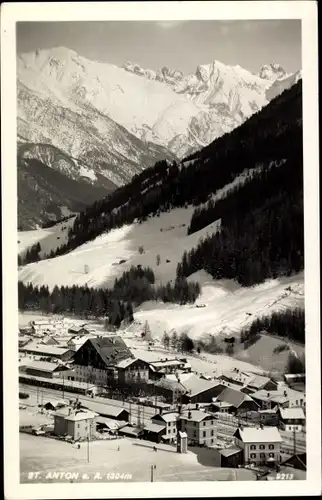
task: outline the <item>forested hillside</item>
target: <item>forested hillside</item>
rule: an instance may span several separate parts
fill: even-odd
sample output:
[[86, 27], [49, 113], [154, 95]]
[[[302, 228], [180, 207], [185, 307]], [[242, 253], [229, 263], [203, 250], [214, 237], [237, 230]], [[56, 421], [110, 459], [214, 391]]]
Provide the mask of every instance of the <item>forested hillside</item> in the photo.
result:
[[[167, 211], [174, 207], [182, 207], [192, 203], [197, 206], [205, 202], [218, 190], [230, 182], [238, 175], [246, 170], [263, 165], [263, 169], [267, 168], [271, 162], [291, 161], [296, 160], [300, 170], [302, 159], [302, 85], [301, 81], [278, 97], [238, 128], [222, 137], [189, 159], [188, 163], [170, 165], [167, 161], [158, 162], [155, 166], [140, 173], [127, 185], [118, 189], [110, 195], [87, 208], [77, 217], [74, 225], [70, 232], [68, 243], [56, 251], [56, 255], [65, 253], [109, 230], [132, 222], [136, 219], [144, 220], [149, 215], [156, 215], [161, 211]], [[294, 197], [301, 196], [300, 192], [294, 193]], [[282, 197], [282, 192], [279, 196], [277, 189], [276, 196]], [[271, 197], [269, 203], [274, 203]], [[287, 209], [286, 204], [282, 211]]]

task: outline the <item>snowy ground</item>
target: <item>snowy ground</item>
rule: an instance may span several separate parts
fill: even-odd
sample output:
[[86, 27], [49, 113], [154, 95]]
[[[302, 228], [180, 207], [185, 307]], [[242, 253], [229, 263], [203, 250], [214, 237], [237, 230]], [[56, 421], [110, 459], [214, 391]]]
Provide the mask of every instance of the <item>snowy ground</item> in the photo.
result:
[[90, 443], [89, 462], [87, 462], [87, 443], [83, 443], [79, 450], [69, 443], [39, 436], [34, 436], [20, 433], [20, 465], [21, 482], [28, 482], [27, 476], [29, 472], [40, 471], [41, 475], [39, 482], [49, 482], [54, 480], [46, 479], [47, 473], [61, 471], [79, 473], [79, 479], [74, 482], [83, 481], [82, 475], [87, 474], [88, 478], [85, 482], [93, 481], [95, 473], [100, 473], [103, 481], [108, 473], [123, 474], [128, 476], [127, 481], [138, 481], [149, 482], [151, 478], [151, 464], [157, 465], [153, 476], [155, 481], [224, 480], [253, 480], [254, 476], [251, 471], [240, 469], [222, 469], [199, 463], [196, 454], [190, 451], [186, 454], [177, 454], [173, 446], [162, 444], [157, 445], [158, 451], [154, 452], [152, 442], [124, 438], [113, 441], [99, 441]]
[[75, 217], [72, 217], [66, 221], [59, 223], [54, 226], [49, 228], [18, 232], [18, 252], [20, 255], [24, 255], [28, 248], [38, 242], [40, 243], [41, 247], [40, 257], [42, 258], [45, 254], [49, 254], [51, 250], [55, 250], [59, 247], [67, 242], [68, 232], [69, 228], [73, 225]]

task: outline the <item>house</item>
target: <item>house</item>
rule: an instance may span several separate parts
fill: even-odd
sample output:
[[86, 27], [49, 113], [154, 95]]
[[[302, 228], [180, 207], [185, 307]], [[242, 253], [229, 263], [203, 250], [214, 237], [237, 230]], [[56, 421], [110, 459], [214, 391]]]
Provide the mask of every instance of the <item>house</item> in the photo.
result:
[[216, 422], [213, 415], [198, 409], [193, 410], [184, 410], [180, 413], [179, 417], [181, 421], [181, 429], [186, 432], [188, 439], [188, 444], [193, 445], [210, 447], [215, 445], [216, 441]]
[[96, 429], [98, 432], [102, 432], [107, 431], [111, 433], [117, 433], [120, 428], [127, 426], [127, 421], [120, 421], [105, 417], [99, 416], [96, 419]]
[[40, 344], [33, 342], [19, 349], [19, 353], [27, 355], [31, 355], [35, 357], [41, 357], [58, 359], [63, 361], [67, 361], [71, 359], [74, 353], [69, 349], [53, 346]]
[[226, 468], [238, 468], [243, 462], [243, 452], [241, 448], [234, 446], [229, 446], [231, 447], [216, 450], [219, 455], [219, 459], [220, 461], [217, 466], [219, 467]]
[[277, 407], [273, 409], [269, 409], [259, 410], [258, 412], [259, 416], [259, 420], [262, 425], [270, 426], [278, 426], [279, 422], [279, 419], [277, 411]]
[[166, 374], [173, 374], [179, 370], [186, 371], [191, 371], [191, 367], [189, 363], [187, 363], [187, 359], [183, 358], [184, 359], [172, 358], [164, 358], [166, 359], [161, 359], [157, 361], [150, 362], [149, 364], [151, 372], [151, 378], [154, 379], [160, 378], [158, 376], [163, 376]]
[[73, 336], [69, 338], [69, 339], [66, 343], [68, 348], [74, 351], [77, 351], [89, 338], [93, 338], [88, 335], [84, 335], [82, 336], [76, 335], [78, 336]]
[[18, 339], [18, 344], [19, 348], [21, 348], [25, 346], [32, 341], [31, 337], [25, 336], [20, 336]]
[[59, 342], [58, 341], [54, 336], [50, 335], [46, 335], [40, 342], [41, 344], [48, 345], [59, 346]]
[[268, 377], [256, 374], [248, 381], [246, 385], [245, 392], [251, 393], [254, 392], [261, 390], [271, 391], [275, 390], [279, 387], [278, 386], [277, 382], [273, 380]]
[[73, 440], [91, 439], [94, 435], [96, 430], [95, 425], [95, 419], [97, 415], [93, 412], [81, 410], [74, 410], [70, 408], [65, 408], [54, 413], [54, 434], [58, 436], [70, 436]]
[[125, 385], [130, 382], [147, 382], [149, 379], [149, 364], [141, 359], [136, 359], [132, 357], [120, 361], [116, 366], [118, 373], [118, 380], [121, 385]]
[[19, 367], [19, 371], [31, 376], [49, 378], [59, 377], [63, 376], [64, 372], [68, 372], [69, 368], [64, 365], [57, 364], [57, 363], [38, 361], [34, 361], [29, 363], [23, 364]]
[[269, 463], [280, 464], [281, 455], [281, 444], [283, 441], [281, 436], [277, 427], [268, 427], [264, 426], [256, 427], [241, 427], [234, 432], [235, 444], [243, 450], [243, 463], [246, 464], [252, 463], [257, 464], [262, 464]]
[[178, 412], [172, 412], [168, 412], [160, 413], [152, 417], [151, 418], [151, 422], [155, 424], [162, 425], [165, 427], [165, 431], [162, 435], [162, 440], [172, 443], [176, 441], [177, 431], [177, 421], [179, 416]]
[[304, 412], [302, 408], [297, 408], [279, 408], [278, 413], [280, 420], [280, 425], [282, 429], [291, 432], [300, 432], [302, 431], [306, 421]]
[[135, 438], [139, 438], [143, 436], [144, 430], [141, 428], [128, 425], [124, 427], [123, 426], [120, 430], [119, 428], [118, 434], [121, 436], [125, 436]]
[[258, 411], [259, 406], [249, 395], [237, 390], [230, 387], [226, 387], [219, 395], [213, 405], [215, 405], [219, 402], [227, 403], [231, 405], [229, 408], [229, 413], [240, 414], [250, 411]]
[[76, 380], [95, 383], [99, 385], [105, 385], [112, 381], [118, 381], [118, 371], [117, 366], [120, 361], [134, 357], [128, 347], [120, 336], [112, 335], [111, 336], [99, 337], [87, 339], [85, 343], [74, 353], [74, 369]]
[[35, 320], [30, 322], [29, 324], [32, 330], [33, 334], [38, 336], [42, 336], [46, 333], [50, 332], [54, 333], [58, 335], [64, 335], [67, 331], [67, 325], [63, 319], [47, 318], [48, 319]]
[[241, 387], [243, 387], [254, 378], [254, 374], [250, 374], [246, 372], [240, 371], [239, 369], [235, 368], [234, 369], [225, 371], [219, 376], [218, 377], [219, 380], [223, 380]]
[[217, 398], [213, 398], [213, 401], [210, 406], [211, 411], [215, 412], [215, 413], [219, 412], [224, 414], [233, 413], [235, 408], [234, 407], [231, 403], [224, 401], [218, 401]]
[[152, 422], [148, 422], [144, 425], [143, 429], [143, 433], [142, 438], [153, 442], [159, 443], [162, 441], [162, 437], [166, 434], [166, 427], [165, 425], [159, 424]]
[[82, 407], [94, 412], [102, 417], [104, 417], [116, 420], [121, 421], [129, 422], [130, 419], [130, 415], [129, 411], [120, 406], [113, 406], [108, 404], [89, 401], [82, 401]]
[[217, 380], [207, 380], [202, 378], [195, 374], [190, 374], [185, 378], [181, 380], [180, 374], [179, 379], [184, 387], [186, 391], [182, 399], [182, 403], [194, 403], [211, 402], [213, 397], [217, 396], [222, 392], [225, 387], [223, 383]]
[[63, 408], [69, 405], [69, 402], [64, 400], [50, 400], [43, 404], [43, 408], [46, 410], [50, 410], [52, 411], [57, 410], [61, 408]]
[[266, 409], [273, 408], [277, 405], [284, 408], [295, 407], [300, 407], [305, 408], [306, 401], [305, 400], [305, 393], [298, 391], [292, 389], [286, 386], [287, 387], [281, 387], [274, 391], [269, 391], [263, 390], [257, 391], [251, 394], [251, 396], [254, 400], [260, 404], [261, 408]]
[[71, 335], [81, 336], [88, 335], [91, 333], [90, 329], [86, 328], [85, 325], [77, 326], [74, 325], [68, 328], [68, 333], [73, 334]]

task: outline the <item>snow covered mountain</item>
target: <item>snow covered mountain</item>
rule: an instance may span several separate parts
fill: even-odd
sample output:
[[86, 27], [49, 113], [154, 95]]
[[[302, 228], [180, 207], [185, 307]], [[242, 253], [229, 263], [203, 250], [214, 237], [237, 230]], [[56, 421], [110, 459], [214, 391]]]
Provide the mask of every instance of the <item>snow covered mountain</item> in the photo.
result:
[[122, 68], [109, 64], [91, 61], [66, 48], [55, 48], [20, 55], [17, 62], [18, 82], [18, 134], [28, 142], [52, 144], [80, 162], [88, 169], [97, 169], [117, 185], [124, 183], [135, 173], [161, 156], [171, 159], [174, 155], [182, 157], [208, 144], [216, 138], [235, 128], [269, 102], [267, 90], [274, 85], [274, 79], [268, 76], [273, 72], [277, 78], [285, 74], [279, 70], [261, 70], [260, 75], [254, 75], [239, 66], [228, 66], [216, 60], [209, 64], [199, 66], [194, 74], [185, 75], [180, 71], [167, 68], [156, 71], [141, 68], [137, 64], [128, 63]]

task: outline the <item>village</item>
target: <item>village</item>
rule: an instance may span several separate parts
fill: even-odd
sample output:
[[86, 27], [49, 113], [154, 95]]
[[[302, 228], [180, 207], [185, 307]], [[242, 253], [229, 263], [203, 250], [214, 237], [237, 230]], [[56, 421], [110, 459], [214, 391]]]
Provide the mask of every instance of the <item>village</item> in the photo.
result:
[[[27, 481], [31, 474], [43, 469], [58, 470], [63, 456], [67, 458], [62, 470], [74, 472], [74, 476], [66, 476], [64, 480], [79, 480], [77, 470], [96, 471], [99, 463], [104, 478], [112, 465], [119, 464], [122, 469], [114, 469], [110, 480], [189, 480], [189, 470], [209, 480], [249, 480], [306, 479], [306, 417], [305, 376], [300, 374], [271, 377], [237, 364], [229, 366], [207, 362], [197, 353], [185, 354], [165, 349], [156, 340], [144, 340], [138, 330], [106, 332], [89, 322], [73, 322], [70, 318], [46, 316], [19, 326], [19, 401], [22, 481]], [[32, 454], [36, 448], [38, 459], [38, 468]], [[49, 476], [43, 480], [54, 480], [55, 476]]]

